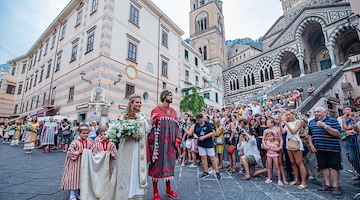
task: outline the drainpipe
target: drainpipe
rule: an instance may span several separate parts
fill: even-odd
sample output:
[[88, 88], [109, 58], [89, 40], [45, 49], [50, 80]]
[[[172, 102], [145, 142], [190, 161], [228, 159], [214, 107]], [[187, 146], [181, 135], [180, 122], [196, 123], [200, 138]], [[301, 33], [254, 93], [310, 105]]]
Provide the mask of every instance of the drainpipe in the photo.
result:
[[58, 51], [58, 45], [60, 37], [61, 31], [62, 30], [61, 27], [62, 24], [61, 21], [60, 22], [58, 18], [57, 20], [60, 24], [60, 26], [57, 39], [55, 50], [54, 59], [52, 70], [51, 80], [50, 84], [48, 98], [50, 102], [51, 100], [51, 95], [52, 87], [54, 76], [56, 64], [56, 60]]
[[157, 107], [159, 103], [159, 83], [160, 79], [159, 81], [160, 71], [160, 49], [161, 43], [160, 45], [161, 40], [160, 42], [161, 34], [160, 36], [161, 32], [160, 34], [161, 19], [163, 16], [162, 14], [159, 19], [158, 34], [158, 62], [157, 77], [157, 90], [156, 103]]

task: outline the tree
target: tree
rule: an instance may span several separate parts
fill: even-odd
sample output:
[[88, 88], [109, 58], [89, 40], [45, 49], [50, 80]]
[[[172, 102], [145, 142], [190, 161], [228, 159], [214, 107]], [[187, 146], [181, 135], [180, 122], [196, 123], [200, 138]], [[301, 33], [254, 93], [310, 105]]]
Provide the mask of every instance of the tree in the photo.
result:
[[204, 97], [202, 96], [200, 96], [195, 87], [191, 87], [187, 88], [183, 88], [180, 92], [184, 93], [188, 91], [190, 92], [191, 90], [191, 93], [185, 96], [184, 97], [180, 103], [180, 109], [182, 112], [186, 112], [190, 110], [194, 116], [199, 113], [201, 112], [202, 108], [205, 108], [206, 106], [205, 102], [204, 101]]

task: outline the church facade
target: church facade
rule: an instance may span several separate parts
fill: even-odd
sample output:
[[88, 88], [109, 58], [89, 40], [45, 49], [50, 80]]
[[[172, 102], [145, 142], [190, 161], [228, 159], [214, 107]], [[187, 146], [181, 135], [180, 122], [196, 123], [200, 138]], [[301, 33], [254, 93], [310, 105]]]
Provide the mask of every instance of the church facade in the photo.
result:
[[229, 52], [230, 58], [227, 63], [230, 67], [223, 71], [224, 91], [224, 105], [232, 105], [236, 102], [242, 101], [252, 97], [254, 93], [261, 92], [264, 86], [273, 84], [284, 79], [288, 79], [305, 75], [311, 73], [340, 66], [347, 61], [349, 57], [360, 53], [360, 44], [355, 25], [351, 24], [348, 18], [353, 12], [348, 0], [281, 0], [284, 13], [263, 36], [263, 52], [255, 51], [251, 58], [241, 61], [235, 55], [234, 51], [238, 50], [236, 44]]

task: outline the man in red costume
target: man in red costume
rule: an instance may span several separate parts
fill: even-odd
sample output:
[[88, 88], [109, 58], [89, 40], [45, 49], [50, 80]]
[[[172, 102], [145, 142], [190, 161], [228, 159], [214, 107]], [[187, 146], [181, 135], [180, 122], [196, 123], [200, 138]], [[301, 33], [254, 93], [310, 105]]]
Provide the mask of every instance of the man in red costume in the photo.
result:
[[160, 98], [162, 105], [158, 106], [152, 110], [151, 114], [153, 121], [150, 121], [153, 127], [151, 132], [148, 136], [148, 140], [150, 157], [149, 176], [152, 177], [153, 183], [153, 200], [161, 200], [158, 191], [157, 184], [158, 180], [162, 180], [166, 181], [166, 190], [165, 194], [177, 200], [180, 197], [172, 190], [170, 181], [173, 179], [175, 171], [175, 166], [176, 156], [177, 150], [181, 142], [181, 132], [179, 131], [177, 114], [175, 110], [169, 106], [172, 102], [173, 96], [171, 92], [166, 90], [161, 93]]

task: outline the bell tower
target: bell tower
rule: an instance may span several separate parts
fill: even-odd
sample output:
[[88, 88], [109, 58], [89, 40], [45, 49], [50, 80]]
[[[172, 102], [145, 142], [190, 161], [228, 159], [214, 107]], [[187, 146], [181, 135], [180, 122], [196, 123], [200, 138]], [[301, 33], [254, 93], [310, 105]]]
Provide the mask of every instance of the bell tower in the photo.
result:
[[191, 10], [189, 14], [190, 26], [190, 45], [195, 49], [201, 54], [204, 61], [204, 65], [209, 68], [210, 72], [212, 76], [212, 83], [218, 85], [221, 89], [223, 84], [222, 75], [222, 71], [227, 68], [227, 51], [225, 43], [225, 39], [224, 18], [222, 10], [223, 6], [223, 2], [220, 0], [190, 0]]

